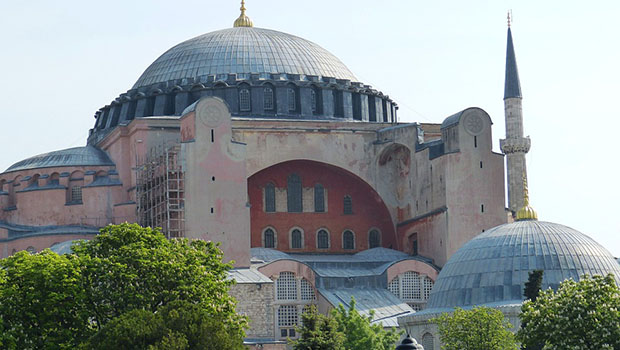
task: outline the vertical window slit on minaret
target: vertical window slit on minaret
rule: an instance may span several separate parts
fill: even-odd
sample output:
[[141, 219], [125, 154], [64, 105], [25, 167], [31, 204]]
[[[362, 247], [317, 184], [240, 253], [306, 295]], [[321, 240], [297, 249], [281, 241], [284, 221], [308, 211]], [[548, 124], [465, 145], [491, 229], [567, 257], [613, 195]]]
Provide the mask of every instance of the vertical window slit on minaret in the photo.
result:
[[213, 144], [214, 140], [214, 131], [215, 130], [211, 129], [211, 141]]
[[477, 136], [474, 136], [474, 147], [477, 148]]
[[484, 204], [481, 204], [481, 212], [484, 213]]
[[480, 162], [480, 168], [482, 169], [483, 168], [483, 164], [481, 160]]

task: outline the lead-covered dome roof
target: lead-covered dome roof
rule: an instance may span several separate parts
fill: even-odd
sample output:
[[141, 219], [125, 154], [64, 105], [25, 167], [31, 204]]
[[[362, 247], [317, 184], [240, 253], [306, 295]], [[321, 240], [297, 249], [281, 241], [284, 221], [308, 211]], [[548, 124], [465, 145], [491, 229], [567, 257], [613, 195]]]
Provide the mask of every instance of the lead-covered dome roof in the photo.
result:
[[34, 156], [18, 162], [9, 167], [5, 172], [9, 172], [32, 169], [54, 167], [79, 166], [114, 166], [113, 162], [105, 152], [98, 148], [93, 146], [85, 146], [66, 149], [47, 153]]
[[339, 59], [315, 43], [293, 35], [267, 29], [248, 27], [236, 27], [208, 33], [183, 42], [168, 50], [149, 66], [135, 84], [134, 89], [171, 80], [197, 77], [206, 75], [256, 73], [280, 73], [321, 76], [358, 81], [351, 72]]
[[605, 248], [589, 237], [569, 227], [554, 223], [531, 220], [526, 220], [498, 226], [481, 234], [467, 243], [452, 256], [443, 268], [433, 288], [428, 304], [428, 309], [463, 307], [474, 305], [512, 303], [524, 300], [523, 290], [529, 272], [536, 269], [544, 270], [542, 289], [552, 288], [556, 289], [563, 280], [571, 278], [577, 280], [584, 274], [594, 274], [605, 275], [612, 272], [616, 277], [616, 281], [620, 283], [620, 266], [616, 260]]

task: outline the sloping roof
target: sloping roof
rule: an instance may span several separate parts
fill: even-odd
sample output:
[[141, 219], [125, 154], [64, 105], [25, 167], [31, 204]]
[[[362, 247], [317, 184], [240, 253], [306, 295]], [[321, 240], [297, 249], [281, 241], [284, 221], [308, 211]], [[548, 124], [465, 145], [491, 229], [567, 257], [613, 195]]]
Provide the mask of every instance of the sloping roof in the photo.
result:
[[355, 298], [356, 308], [362, 315], [370, 315], [370, 310], [374, 310], [373, 323], [380, 323], [385, 327], [398, 327], [397, 317], [405, 316], [415, 312], [410, 306], [403, 302], [386, 289], [373, 288], [369, 289], [341, 288], [343, 289], [327, 289], [319, 288], [318, 291], [323, 296], [336, 308], [340, 303], [346, 308], [350, 307], [351, 297]]
[[35, 236], [56, 235], [85, 235], [83, 234], [95, 235], [99, 233], [99, 229], [91, 226], [75, 225], [61, 225], [39, 226], [15, 225], [0, 220], [0, 227], [8, 230], [8, 237], [6, 238], [0, 239], [0, 242]]
[[240, 284], [253, 283], [251, 284], [260, 283], [273, 283], [273, 281], [269, 278], [255, 269], [251, 268], [239, 268], [237, 269], [233, 269], [228, 272], [229, 276], [236, 281], [236, 283]]

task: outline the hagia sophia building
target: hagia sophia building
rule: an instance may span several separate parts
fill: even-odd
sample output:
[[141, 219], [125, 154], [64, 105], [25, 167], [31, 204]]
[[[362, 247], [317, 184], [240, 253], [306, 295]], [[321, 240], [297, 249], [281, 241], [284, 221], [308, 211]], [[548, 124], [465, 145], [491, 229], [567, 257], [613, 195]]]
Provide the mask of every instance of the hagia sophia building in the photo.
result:
[[[235, 261], [231, 276], [237, 283], [230, 292], [239, 300], [237, 311], [251, 317], [246, 343], [250, 348], [285, 349], [287, 338], [295, 338], [301, 312], [313, 304], [323, 313], [341, 303], [347, 305], [353, 296], [362, 314], [375, 309], [374, 323], [406, 329], [428, 350], [440, 348], [437, 330], [427, 323], [432, 315], [452, 308], [486, 304], [514, 311], [522, 300], [521, 291], [529, 270], [544, 267], [547, 286], [556, 287], [561, 280], [590, 273], [620, 272], [620, 266], [606, 250], [583, 234], [560, 225], [538, 221], [527, 197], [525, 158], [531, 143], [523, 134], [522, 98], [510, 26], [508, 30], [505, 91], [506, 137], [501, 142], [502, 155], [492, 151], [491, 117], [481, 108], [468, 108], [446, 117], [442, 124], [398, 122], [398, 104], [385, 93], [361, 82], [339, 59], [315, 43], [293, 35], [253, 26], [242, 1], [241, 14], [232, 27], [201, 35], [174, 46], [154, 61], [128, 90], [97, 111], [85, 146], [50, 152], [16, 162], [0, 175], [0, 259], [21, 250], [38, 251], [51, 247], [58, 252], [67, 251], [73, 239], [91, 239], [103, 225], [130, 222], [160, 228], [170, 238], [181, 237], [219, 241], [226, 260]], [[504, 158], [507, 165], [508, 203], [506, 207]]]

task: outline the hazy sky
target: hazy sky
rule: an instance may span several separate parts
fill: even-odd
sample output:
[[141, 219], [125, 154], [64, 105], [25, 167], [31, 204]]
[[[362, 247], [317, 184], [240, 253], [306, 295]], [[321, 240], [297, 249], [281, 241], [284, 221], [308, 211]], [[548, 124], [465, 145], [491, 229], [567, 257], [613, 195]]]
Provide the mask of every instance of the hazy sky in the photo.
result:
[[[246, 6], [255, 26], [283, 31], [313, 41], [339, 57], [361, 81], [389, 94], [400, 106], [400, 121], [440, 122], [446, 117], [467, 107], [477, 106], [487, 110], [494, 122], [495, 150], [499, 152], [498, 139], [504, 137], [503, 96], [507, 9], [513, 10], [513, 34], [523, 94], [525, 132], [533, 141], [527, 160], [531, 199], [540, 219], [565, 224], [586, 233], [608, 248], [616, 256], [620, 256], [620, 221], [615, 219], [616, 203], [620, 195], [618, 155], [620, 112], [617, 106], [620, 90], [620, 31], [617, 24], [620, 13], [620, 1], [461, 1], [375, 0], [337, 1], [247, 0]], [[130, 88], [147, 66], [166, 50], [180, 42], [207, 32], [230, 27], [238, 15], [239, 2], [235, 0], [201, 1], [82, 1], [30, 1], [1, 1], [0, 6], [0, 172], [21, 159], [54, 150], [84, 145], [96, 111]]]

